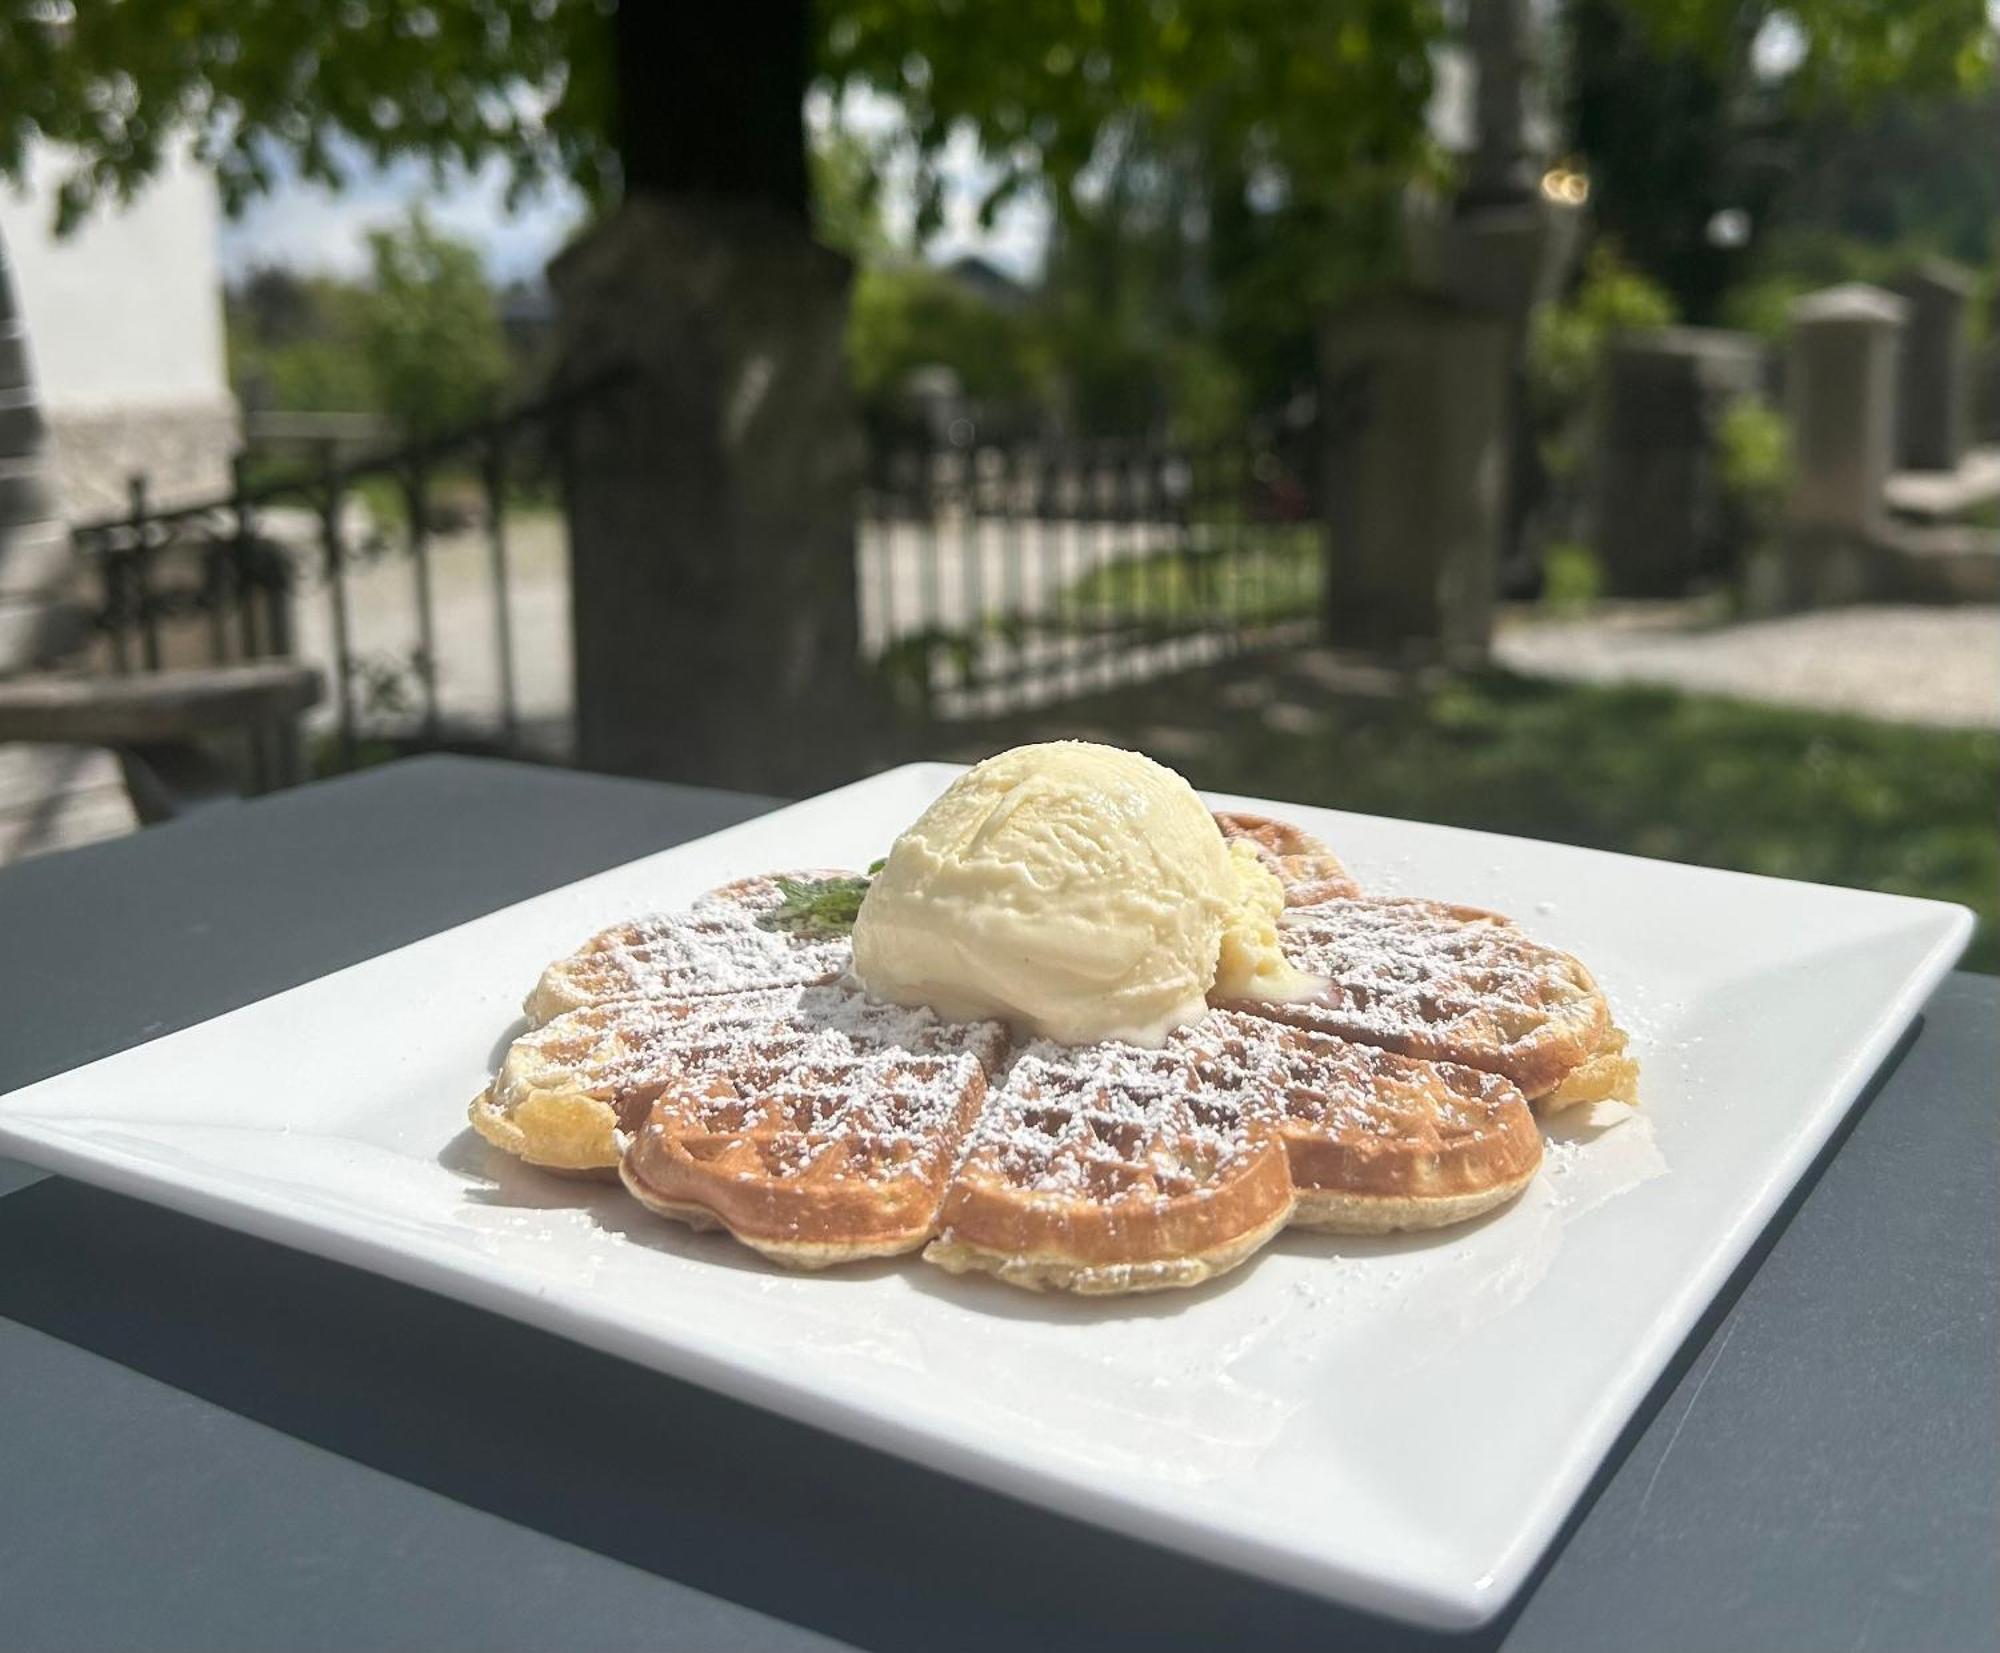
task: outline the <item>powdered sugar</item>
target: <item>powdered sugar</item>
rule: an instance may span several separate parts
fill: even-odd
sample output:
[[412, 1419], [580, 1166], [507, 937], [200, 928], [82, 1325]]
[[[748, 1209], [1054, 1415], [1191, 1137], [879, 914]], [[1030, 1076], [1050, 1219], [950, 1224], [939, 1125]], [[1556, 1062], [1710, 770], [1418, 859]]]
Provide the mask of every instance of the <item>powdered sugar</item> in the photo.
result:
[[987, 1070], [1003, 1058], [1007, 1035], [994, 1023], [946, 1023], [930, 1011], [878, 1004], [845, 987], [817, 985], [684, 1000], [632, 999], [570, 1012], [521, 1040], [587, 1091], [613, 1104], [625, 1129], [637, 1130], [657, 1104], [667, 1109], [678, 1133], [760, 1136], [769, 1146], [771, 1171], [795, 1175], [835, 1144], [853, 1174], [888, 1173], [909, 1159], [954, 1151], [967, 1101], [983, 1089]]
[[966, 1168], [1032, 1196], [1072, 1199], [1163, 1199], [1200, 1194], [1283, 1128], [1331, 1139], [1446, 1139], [1488, 1128], [1491, 1098], [1519, 1098], [1505, 1080], [1461, 1068], [1439, 1068], [1384, 1051], [1281, 1026], [1254, 1015], [1218, 1009], [1175, 1033], [1159, 1051], [1112, 1043], [1071, 1048], [1039, 1041], [1019, 1050], [966, 1143]]
[[[567, 988], [607, 994], [520, 1040], [499, 1085], [565, 1083], [612, 1105], [624, 1132], [644, 1131], [681, 1157], [746, 1180], [971, 1178], [1010, 1197], [1124, 1207], [1206, 1198], [1281, 1139], [1438, 1148], [1493, 1128], [1494, 1109], [1520, 1100], [1507, 1081], [1447, 1063], [1435, 1065], [1268, 1020], [1278, 1007], [1213, 1010], [1154, 1050], [1113, 1042], [1073, 1048], [1040, 1041], [1016, 1047], [1000, 1025], [944, 1022], [933, 1011], [871, 1001], [851, 978], [847, 940], [808, 940], [758, 923], [783, 899], [772, 879], [749, 879], [703, 898], [692, 910], [620, 927], [560, 965]], [[1535, 946], [1503, 919], [1425, 902], [1340, 899], [1292, 910], [1281, 929], [1295, 962], [1329, 979], [1343, 1013], [1386, 1044], [1403, 1031], [1476, 1028], [1500, 1043], [1549, 1020], [1548, 1005], [1577, 992], [1563, 956]], [[647, 1143], [638, 1143], [626, 1166], [643, 1177]]]
[[1337, 900], [1288, 911], [1280, 927], [1287, 956], [1297, 967], [1328, 980], [1329, 1031], [1393, 1044], [1416, 1043], [1444, 1035], [1478, 1049], [1499, 1050], [1532, 1037], [1591, 996], [1586, 977], [1570, 957], [1535, 943], [1502, 917], [1426, 901], [1395, 898]]
[[961, 1173], [980, 1176], [1030, 1194], [1082, 1200], [1163, 1199], [1201, 1192], [1252, 1148], [1254, 1095], [1240, 1062], [1228, 1060], [1221, 1041], [1203, 1036], [1211, 1017], [1177, 1032], [1157, 1051], [1113, 1042], [1073, 1048], [1038, 1040], [1019, 1051], [969, 1139]]
[[[774, 987], [835, 981], [848, 967], [852, 951], [847, 937], [802, 937], [766, 923], [783, 899], [774, 877], [746, 879], [703, 896], [690, 911], [653, 915], [601, 932], [576, 953], [551, 965], [527, 1003], [530, 1015], [539, 1021], [585, 1005], [627, 998], [677, 998], [744, 993]], [[831, 873], [809, 873], [800, 878], [850, 876]]]

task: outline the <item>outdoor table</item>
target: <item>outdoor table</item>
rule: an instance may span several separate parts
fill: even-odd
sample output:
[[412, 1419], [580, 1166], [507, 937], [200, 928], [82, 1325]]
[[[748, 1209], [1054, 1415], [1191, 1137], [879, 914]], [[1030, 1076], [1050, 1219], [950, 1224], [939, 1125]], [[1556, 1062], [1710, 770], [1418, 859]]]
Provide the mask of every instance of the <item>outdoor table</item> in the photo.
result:
[[[1996, 1569], [1996, 1089], [2000, 980], [1956, 974], [1664, 1377], [1513, 1612], [1468, 1638], [1417, 1633], [1041, 1512], [466, 1306], [4, 1161], [0, 1168], [0, 1644], [8, 1648], [220, 1647], [1047, 1648], [1053, 1647], [1984, 1648], [2000, 1646]], [[460, 759], [413, 760], [237, 806], [0, 872], [0, 1091], [195, 1022], [569, 880], [764, 812], [772, 800]]]

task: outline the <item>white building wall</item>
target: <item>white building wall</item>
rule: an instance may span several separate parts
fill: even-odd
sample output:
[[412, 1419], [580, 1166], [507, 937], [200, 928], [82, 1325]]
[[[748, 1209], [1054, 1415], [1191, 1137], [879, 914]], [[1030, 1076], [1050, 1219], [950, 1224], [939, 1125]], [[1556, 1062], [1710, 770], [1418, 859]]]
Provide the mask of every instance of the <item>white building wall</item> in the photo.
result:
[[102, 205], [68, 237], [58, 241], [52, 230], [55, 194], [65, 169], [63, 156], [45, 148], [31, 156], [24, 186], [0, 187], [0, 220], [40, 395], [50, 418], [57, 489], [67, 515], [85, 516], [120, 507], [131, 475], [143, 472], [159, 498], [180, 498], [223, 486], [238, 434], [236, 407], [228, 389], [218, 253], [219, 205], [212, 178], [182, 154], [129, 205]]

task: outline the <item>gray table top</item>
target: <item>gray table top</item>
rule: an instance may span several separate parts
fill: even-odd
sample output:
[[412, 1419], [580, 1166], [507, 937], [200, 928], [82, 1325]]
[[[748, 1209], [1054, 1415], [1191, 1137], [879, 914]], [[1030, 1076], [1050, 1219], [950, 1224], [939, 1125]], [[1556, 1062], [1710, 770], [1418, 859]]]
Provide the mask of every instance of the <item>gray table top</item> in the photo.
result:
[[[1980, 1648], [2000, 1645], [1994, 1560], [2000, 1232], [1993, 1219], [2000, 980], [1950, 979], [1862, 1108], [1687, 1344], [1515, 1608], [1482, 1634], [1441, 1638], [1369, 1619], [1036, 1511], [456, 1303], [0, 1161], [0, 1340], [0, 1641], [9, 1647], [866, 1648], [1327, 1646], [1417, 1648]], [[530, 894], [760, 812], [768, 800], [445, 758], [395, 765], [0, 873], [0, 1091], [174, 1029]]]

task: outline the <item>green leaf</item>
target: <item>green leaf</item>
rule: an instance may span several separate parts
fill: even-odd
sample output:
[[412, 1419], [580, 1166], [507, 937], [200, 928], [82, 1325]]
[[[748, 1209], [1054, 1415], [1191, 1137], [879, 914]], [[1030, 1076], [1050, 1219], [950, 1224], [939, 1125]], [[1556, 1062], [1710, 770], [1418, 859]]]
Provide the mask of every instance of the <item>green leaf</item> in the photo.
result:
[[765, 929], [785, 932], [807, 939], [826, 939], [850, 934], [871, 881], [867, 877], [851, 876], [816, 880], [804, 880], [782, 877], [775, 880], [783, 898], [779, 906], [760, 916], [757, 922]]

